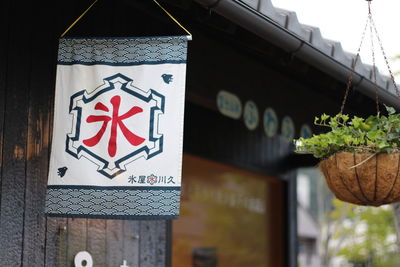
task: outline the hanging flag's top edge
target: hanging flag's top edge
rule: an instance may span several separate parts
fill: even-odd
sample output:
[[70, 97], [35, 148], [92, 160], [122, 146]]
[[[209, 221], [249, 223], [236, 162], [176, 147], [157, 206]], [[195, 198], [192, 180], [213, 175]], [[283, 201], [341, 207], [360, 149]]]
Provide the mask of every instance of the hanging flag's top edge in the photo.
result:
[[90, 65], [105, 65], [120, 66], [150, 64], [166, 64], [164, 63], [177, 64], [186, 63], [187, 55], [187, 36], [169, 36], [167, 37], [151, 37], [129, 38], [62, 38], [59, 43], [58, 62], [59, 65], [71, 65], [75, 64]]
[[171, 39], [180, 39], [189, 41], [193, 40], [192, 35], [172, 35], [170, 36], [125, 36], [127, 37], [121, 36], [114, 36], [116, 37], [108, 36], [90, 36], [70, 37], [61, 37], [60, 36], [59, 41], [66, 39], [65, 40], [71, 39], [75, 40], [88, 39], [92, 39], [119, 40], [127, 40], [148, 39], [162, 39], [166, 38], [170, 40]]

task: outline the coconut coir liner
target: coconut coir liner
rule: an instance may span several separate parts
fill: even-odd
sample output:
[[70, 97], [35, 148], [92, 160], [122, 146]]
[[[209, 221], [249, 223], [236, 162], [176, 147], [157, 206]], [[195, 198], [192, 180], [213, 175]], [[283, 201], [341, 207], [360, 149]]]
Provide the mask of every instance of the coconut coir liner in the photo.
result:
[[327, 185], [337, 198], [343, 201], [359, 205], [378, 206], [395, 202], [400, 201], [400, 180], [399, 176], [400, 162], [400, 158], [399, 153], [379, 153], [375, 155], [371, 153], [359, 153], [341, 152], [335, 154], [328, 158], [320, 162], [319, 166], [323, 173], [326, 179]]

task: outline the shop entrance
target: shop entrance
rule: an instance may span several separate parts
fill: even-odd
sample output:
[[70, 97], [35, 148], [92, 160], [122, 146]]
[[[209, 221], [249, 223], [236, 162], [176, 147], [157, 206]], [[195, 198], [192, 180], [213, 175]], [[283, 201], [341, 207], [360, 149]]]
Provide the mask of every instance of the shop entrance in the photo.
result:
[[285, 211], [284, 182], [278, 179], [272, 178], [185, 154], [184, 159], [183, 184], [180, 219], [173, 222], [173, 243], [172, 266], [177, 267], [241, 267], [246, 266], [259, 267], [272, 266], [276, 267], [284, 265], [285, 227]]

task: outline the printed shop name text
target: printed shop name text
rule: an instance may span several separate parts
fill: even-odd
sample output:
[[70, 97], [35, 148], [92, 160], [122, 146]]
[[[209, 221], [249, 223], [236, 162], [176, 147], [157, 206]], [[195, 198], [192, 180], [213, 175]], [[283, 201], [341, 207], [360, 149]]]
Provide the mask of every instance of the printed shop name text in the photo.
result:
[[153, 174], [147, 176], [145, 175], [140, 175], [138, 176], [132, 175], [128, 177], [128, 183], [133, 184], [148, 184], [152, 185], [157, 184], [162, 184], [169, 185], [174, 184], [176, 183], [174, 177], [172, 176], [157, 176]]

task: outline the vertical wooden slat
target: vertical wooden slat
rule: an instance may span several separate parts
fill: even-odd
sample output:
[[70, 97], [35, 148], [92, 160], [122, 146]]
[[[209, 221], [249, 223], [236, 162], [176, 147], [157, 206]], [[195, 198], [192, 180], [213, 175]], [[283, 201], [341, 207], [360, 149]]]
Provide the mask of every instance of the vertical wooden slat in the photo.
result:
[[[3, 134], [4, 126], [3, 128], [5, 113], [5, 94], [6, 90], [7, 68], [7, 52], [9, 29], [9, 22], [8, 18], [9, 12], [9, 1], [4, 0], [0, 2], [1, 11], [0, 16], [0, 31], [3, 33], [2, 40], [0, 43], [0, 184], [1, 186], [2, 174], [1, 176], [2, 170], [3, 146]], [[0, 204], [1, 202], [1, 189], [0, 191]], [[1, 210], [1, 204], [0, 207]]]
[[7, 102], [5, 109], [5, 114], [3, 134], [3, 156], [1, 189], [0, 236], [1, 247], [0, 254], [0, 261], [3, 266], [20, 266], [22, 259], [23, 228], [24, 218], [25, 178], [26, 143], [27, 127], [26, 123], [28, 110], [29, 74], [31, 61], [30, 52], [30, 25], [28, 22], [31, 16], [29, 3], [25, 3], [26, 8], [20, 9], [20, 4], [14, 1], [10, 1], [10, 7], [6, 10], [9, 14], [8, 20], [10, 25], [9, 32], [10, 34], [7, 48], [7, 72], [6, 91], [4, 97]]
[[166, 229], [167, 229], [165, 220], [145, 220], [140, 222], [140, 267], [166, 266], [166, 257], [165, 253], [166, 243], [166, 235], [167, 237]]
[[[44, 266], [45, 239], [46, 227], [46, 219], [44, 215], [44, 211], [46, 188], [48, 164], [48, 143], [49, 123], [48, 112], [32, 108], [29, 113], [29, 121], [27, 155], [27, 174], [25, 198], [25, 212], [24, 225], [23, 266]], [[35, 107], [46, 106], [44, 101], [36, 100], [31, 101], [31, 107]], [[36, 99], [34, 97], [30, 99]]]
[[[49, 32], [54, 32], [53, 9], [53, 5], [43, 2], [39, 2], [34, 5], [34, 12], [43, 14], [32, 22], [35, 28], [38, 29], [32, 39], [32, 66], [30, 72], [30, 85], [28, 122], [27, 151], [25, 199], [24, 237], [23, 248], [23, 266], [45, 266], [45, 254], [46, 220], [44, 212], [47, 177], [50, 134], [50, 125], [51, 105], [54, 88], [54, 78], [55, 68], [56, 50], [55, 48], [56, 44], [54, 35]], [[44, 28], [49, 31], [43, 31]]]
[[123, 231], [123, 220], [106, 220], [106, 235], [107, 257], [107, 266], [118, 266], [122, 265], [123, 249], [123, 242], [122, 242], [124, 234]]
[[81, 219], [74, 218], [68, 219], [67, 230], [68, 241], [67, 242], [67, 267], [74, 267], [74, 259], [77, 253], [82, 251], [86, 251], [87, 243], [87, 219]]
[[94, 262], [93, 261], [94, 266], [99, 267], [107, 267], [106, 257], [107, 253], [106, 242], [106, 220], [96, 219], [89, 219], [88, 222], [87, 251], [92, 255]]
[[[69, 221], [65, 218], [52, 218], [48, 217], [46, 220], [46, 241], [45, 262], [45, 266], [67, 267], [67, 256], [68, 238], [67, 234], [68, 230], [67, 225]], [[57, 8], [59, 4], [54, 4], [51, 12], [55, 19], [54, 25], [49, 25], [43, 30], [54, 37], [56, 43], [61, 34], [73, 21], [79, 14], [76, 7], [78, 1], [71, 1], [62, 5], [62, 8]], [[55, 77], [56, 73], [54, 68], [52, 71], [47, 74], [47, 77], [52, 77], [53, 84], [52, 87], [53, 89], [49, 95], [49, 101], [48, 105], [51, 109], [49, 116], [50, 120], [49, 131], [50, 139], [52, 135], [53, 121], [54, 95], [55, 91]], [[50, 49], [54, 56], [54, 60], [48, 63], [56, 66], [56, 63], [58, 44], [54, 43]], [[51, 33], [49, 33], [48, 26], [51, 29]], [[51, 146], [51, 142], [50, 140], [49, 149]], [[67, 230], [59, 230], [65, 228]]]
[[46, 243], [45, 258], [45, 262], [44, 266], [49, 266], [66, 267], [67, 247], [67, 220], [63, 218], [47, 218], [46, 225]]
[[171, 267], [172, 265], [172, 253], [173, 245], [172, 247], [173, 235], [173, 222], [176, 220], [167, 220], [166, 223], [166, 241], [165, 256], [166, 254], [165, 260], [166, 262], [165, 267]]
[[156, 242], [155, 221], [149, 221], [145, 220], [140, 222], [140, 253], [139, 258], [140, 256], [140, 267], [151, 267], [155, 266], [155, 252]]
[[139, 237], [140, 239], [139, 232], [139, 221], [133, 221], [127, 220], [123, 222], [123, 232], [124, 236], [123, 243], [123, 260], [126, 260], [128, 266], [131, 267], [139, 267]]
[[166, 266], [166, 262], [167, 254], [166, 256], [167, 238], [167, 221], [165, 220], [159, 220], [155, 221], [156, 225], [155, 229], [157, 234], [156, 236], [156, 240], [155, 261], [155, 267], [164, 267]]

